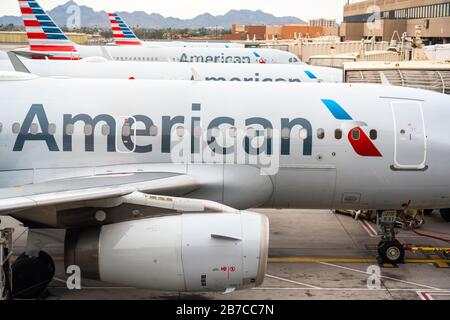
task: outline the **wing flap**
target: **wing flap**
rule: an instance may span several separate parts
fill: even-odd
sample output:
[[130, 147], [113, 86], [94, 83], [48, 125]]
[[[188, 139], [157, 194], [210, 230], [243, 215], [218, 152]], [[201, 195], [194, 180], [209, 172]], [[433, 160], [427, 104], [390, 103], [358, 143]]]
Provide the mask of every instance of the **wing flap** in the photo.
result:
[[187, 175], [170, 173], [134, 173], [130, 174], [100, 175], [90, 177], [71, 179], [66, 179], [33, 184], [15, 188], [6, 188], [0, 189], [0, 212], [14, 212], [35, 207], [41, 207], [52, 206], [119, 197], [130, 194], [137, 191], [145, 193], [151, 193], [179, 195], [192, 191], [198, 188], [198, 183], [191, 177]]

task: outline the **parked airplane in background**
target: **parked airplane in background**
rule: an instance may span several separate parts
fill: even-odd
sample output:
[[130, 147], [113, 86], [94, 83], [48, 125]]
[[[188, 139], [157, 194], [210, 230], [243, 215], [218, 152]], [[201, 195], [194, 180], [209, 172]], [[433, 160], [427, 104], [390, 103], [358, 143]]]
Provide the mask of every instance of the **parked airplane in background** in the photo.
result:
[[[105, 48], [114, 60], [121, 61], [188, 62], [211, 63], [232, 63], [247, 64], [251, 63], [270, 64], [297, 64], [301, 63], [297, 57], [291, 53], [279, 50], [267, 49], [221, 48], [189, 48], [177, 47], [147, 48], [143, 46], [109, 46]], [[30, 45], [29, 49], [18, 49], [14, 51], [21, 55], [34, 59], [75, 60], [95, 56], [103, 56], [103, 46], [84, 46], [78, 45], [69, 40], [61, 30], [39, 5], [35, 0], [18, 0]]]
[[118, 45], [134, 45], [152, 47], [159, 47], [163, 46], [176, 47], [205, 47], [228, 48], [244, 48], [245, 46], [239, 43], [223, 42], [209, 42], [201, 41], [203, 42], [187, 41], [143, 41], [138, 38], [132, 30], [119, 15], [118, 13], [108, 13], [115, 44]]
[[143, 63], [110, 61], [101, 57], [88, 58], [78, 61], [64, 61], [20, 59], [13, 53], [8, 53], [11, 57], [11, 61], [5, 60], [0, 60], [0, 70], [28, 72], [37, 75], [46, 77], [53, 76], [60, 76], [80, 78], [106, 78], [129, 79], [151, 79], [184, 80], [229, 81], [262, 82], [342, 82], [342, 70], [333, 68], [302, 65], [263, 65], [257, 64], [239, 65], [192, 63], [188, 64], [163, 62], [155, 63]]
[[[0, 155], [0, 213], [10, 215], [27, 224], [68, 229], [65, 243], [66, 265], [80, 265], [83, 276], [130, 286], [177, 291], [202, 291], [249, 287], [259, 285], [264, 277], [267, 254], [268, 221], [259, 215], [238, 210], [255, 207], [308, 208], [400, 209], [405, 202], [416, 208], [450, 208], [450, 156], [448, 122], [450, 115], [450, 96], [427, 91], [391, 86], [360, 84], [273, 83], [84, 79], [52, 79], [16, 72], [0, 74]], [[378, 249], [386, 252], [399, 247], [398, 241], [384, 239]]]

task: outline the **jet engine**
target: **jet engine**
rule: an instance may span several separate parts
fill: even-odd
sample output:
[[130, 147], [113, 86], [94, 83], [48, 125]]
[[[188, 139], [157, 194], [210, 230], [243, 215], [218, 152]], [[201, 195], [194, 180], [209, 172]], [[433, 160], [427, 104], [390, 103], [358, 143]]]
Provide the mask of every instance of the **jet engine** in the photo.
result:
[[65, 243], [65, 266], [76, 265], [81, 269], [81, 277], [134, 287], [156, 290], [184, 292], [201, 291], [220, 291], [228, 289], [242, 289], [260, 285], [263, 281], [267, 265], [269, 228], [268, 220], [264, 215], [248, 212], [234, 213], [186, 214], [157, 217], [83, 229], [71, 229], [67, 231]]

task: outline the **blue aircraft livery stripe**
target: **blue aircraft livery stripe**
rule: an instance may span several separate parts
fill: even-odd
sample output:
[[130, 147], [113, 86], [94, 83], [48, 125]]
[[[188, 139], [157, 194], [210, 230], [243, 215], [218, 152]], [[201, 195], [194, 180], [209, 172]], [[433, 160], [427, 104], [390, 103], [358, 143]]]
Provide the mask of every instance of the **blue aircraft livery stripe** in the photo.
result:
[[336, 119], [341, 120], [352, 120], [352, 118], [338, 103], [333, 100], [326, 99], [322, 99], [322, 101]]
[[307, 76], [311, 79], [317, 79], [317, 77], [310, 71], [306, 70], [304, 71]]
[[253, 52], [254, 55], [258, 58], [260, 58], [260, 56], [257, 52]]
[[36, 15], [37, 20], [42, 21], [51, 21], [51, 19], [46, 15]]
[[45, 11], [39, 8], [32, 8], [32, 10], [33, 14], [37, 15], [38, 14], [47, 14], [44, 12]]

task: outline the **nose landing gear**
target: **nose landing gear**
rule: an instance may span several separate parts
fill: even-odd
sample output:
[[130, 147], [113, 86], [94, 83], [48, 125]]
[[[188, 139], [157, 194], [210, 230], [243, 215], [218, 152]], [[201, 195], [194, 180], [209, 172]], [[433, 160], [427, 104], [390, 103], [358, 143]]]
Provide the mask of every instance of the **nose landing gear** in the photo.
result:
[[379, 226], [381, 233], [381, 240], [377, 247], [378, 253], [378, 259], [380, 263], [396, 264], [400, 263], [404, 263], [405, 251], [403, 246], [396, 238], [397, 231], [395, 226], [397, 219], [397, 211], [384, 211], [378, 212], [377, 219], [377, 225]]
[[395, 239], [390, 241], [380, 241], [378, 248], [378, 253], [380, 262], [383, 263], [396, 264], [404, 262], [405, 250], [399, 241]]

